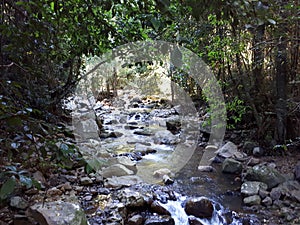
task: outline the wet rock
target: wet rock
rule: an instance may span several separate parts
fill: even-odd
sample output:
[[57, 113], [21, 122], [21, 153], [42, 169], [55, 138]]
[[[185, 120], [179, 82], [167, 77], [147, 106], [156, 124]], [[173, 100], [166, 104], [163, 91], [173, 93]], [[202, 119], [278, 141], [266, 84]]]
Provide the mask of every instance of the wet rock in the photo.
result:
[[120, 164], [115, 164], [113, 165], [105, 168], [99, 173], [105, 178], [110, 178], [115, 176], [118, 177], [122, 176], [133, 175], [134, 173], [133, 171], [125, 167], [124, 165]]
[[261, 147], [254, 147], [252, 152], [253, 156], [259, 157], [263, 155], [264, 153], [264, 149]]
[[88, 185], [93, 184], [93, 182], [91, 178], [87, 177], [83, 177], [81, 178], [80, 179], [80, 183], [83, 185]]
[[140, 215], [135, 215], [133, 216], [128, 219], [128, 225], [142, 225], [144, 220], [142, 216]]
[[[20, 214], [16, 214], [15, 216], [14, 214], [13, 221], [13, 225], [32, 225], [32, 224], [31, 220], [30, 222], [27, 216], [25, 215]], [[0, 225], [9, 225], [5, 223], [4, 222], [0, 221]]]
[[182, 105], [177, 105], [172, 108], [176, 111], [174, 112], [179, 115], [183, 113], [185, 111], [182, 109]]
[[44, 185], [46, 184], [46, 180], [43, 174], [41, 173], [43, 172], [37, 171], [33, 174], [33, 178], [37, 181]]
[[278, 200], [280, 199], [281, 195], [281, 189], [278, 187], [274, 188], [273, 188], [270, 193], [270, 196], [273, 201]]
[[117, 138], [123, 136], [123, 133], [115, 131], [111, 132], [101, 132], [99, 136], [99, 137], [103, 139], [110, 138]]
[[269, 192], [265, 190], [261, 189], [259, 191], [259, 195], [262, 199], [266, 198], [269, 194]]
[[136, 170], [136, 162], [133, 161], [129, 158], [125, 156], [121, 156], [117, 157], [118, 164], [119, 163], [125, 166], [129, 169], [133, 171]]
[[47, 225], [63, 225], [67, 224], [78, 225], [86, 225], [88, 224], [83, 210], [82, 210], [78, 204], [70, 203], [61, 201], [57, 201], [55, 202], [50, 202], [40, 203], [34, 205], [30, 207], [29, 212], [32, 217], [40, 224]]
[[189, 225], [202, 225], [204, 224], [200, 222], [197, 218], [193, 217], [189, 217], [188, 219]]
[[156, 144], [160, 144], [173, 145], [179, 143], [180, 140], [178, 136], [174, 135], [169, 131], [167, 130], [162, 130], [164, 131], [159, 131], [155, 133], [154, 139], [154, 143]]
[[54, 187], [47, 190], [47, 197], [59, 196], [63, 194], [63, 192], [56, 187]]
[[10, 206], [11, 206], [18, 209], [26, 209], [29, 205], [27, 201], [21, 197], [19, 196], [15, 196], [11, 198], [10, 201]]
[[79, 118], [77, 122], [77, 120], [74, 120], [74, 125], [76, 129], [77, 135], [77, 139], [83, 140], [92, 139], [97, 139], [98, 137], [98, 126], [96, 122], [94, 113], [89, 113], [86, 115], [83, 116], [90, 116], [90, 118], [85, 120], [83, 119], [85, 118]]
[[219, 149], [216, 153], [220, 156], [224, 157], [225, 158], [230, 158], [234, 156], [234, 155], [238, 153], [237, 146], [233, 143], [229, 141], [230, 142], [228, 142]]
[[153, 216], [149, 218], [145, 221], [144, 225], [175, 225], [175, 222], [173, 218], [169, 216]]
[[163, 181], [165, 185], [170, 185], [174, 183], [174, 180], [169, 177], [168, 175], [164, 175], [163, 177]]
[[276, 186], [285, 181], [285, 177], [281, 174], [274, 168], [271, 168], [264, 165], [257, 165], [252, 168], [248, 168], [246, 173], [245, 175], [245, 179], [249, 181], [259, 181], [264, 183], [268, 185], [268, 189], [270, 189]]
[[208, 218], [208, 219], [212, 217], [214, 209], [212, 202], [208, 199], [204, 197], [199, 197], [201, 198], [194, 198], [187, 200], [186, 204], [184, 209], [187, 214], [188, 215], [192, 215], [199, 218]]
[[254, 166], [260, 163], [260, 159], [252, 157], [251, 157], [247, 163], [247, 166]]
[[259, 195], [252, 195], [254, 196], [250, 196], [245, 198], [244, 199], [243, 201], [245, 205], [251, 206], [256, 205], [260, 205], [261, 203], [261, 199]]
[[114, 131], [112, 132], [110, 137], [117, 138], [118, 138], [124, 135], [123, 133], [116, 131]]
[[213, 172], [216, 170], [211, 166], [198, 166], [198, 171], [203, 172]]
[[88, 196], [84, 196], [83, 199], [85, 201], [91, 201], [93, 197], [92, 195], [86, 195]]
[[98, 194], [102, 195], [106, 195], [110, 194], [110, 190], [107, 188], [105, 188], [101, 187], [97, 189]]
[[290, 180], [283, 183], [278, 186], [278, 189], [282, 195], [287, 197], [288, 198], [294, 200], [292, 201], [296, 201], [300, 202], [300, 183], [298, 181], [294, 180]]
[[150, 207], [152, 211], [161, 215], [169, 215], [169, 216], [171, 215], [169, 211], [165, 208], [162, 205], [159, 201], [154, 201], [152, 202]]
[[181, 129], [181, 125], [180, 121], [166, 121], [166, 126], [168, 131], [169, 130], [173, 135], [174, 133], [174, 135], [179, 133]]
[[130, 102], [131, 103], [142, 103], [142, 100], [138, 97], [133, 97]]
[[119, 198], [120, 200], [126, 207], [135, 208], [143, 207], [146, 203], [146, 202], [144, 198], [139, 192], [128, 189], [124, 189], [120, 194], [119, 192]]
[[267, 206], [271, 206], [273, 202], [271, 197], [267, 196], [267, 197], [263, 199], [261, 203], [263, 204], [261, 205]]
[[68, 182], [65, 183], [58, 186], [56, 187], [59, 188], [62, 192], [63, 190], [63, 192], [72, 190], [72, 187], [70, 183]]
[[130, 176], [125, 176], [117, 177], [107, 178], [104, 184], [105, 187], [108, 188], [113, 188], [128, 187], [133, 185], [138, 184], [143, 182], [141, 178], [139, 176], [133, 175], [128, 175]]
[[153, 134], [150, 130], [144, 129], [138, 129], [134, 131], [133, 134], [145, 136], [152, 136]]
[[77, 192], [81, 192], [82, 191], [84, 187], [82, 186], [74, 186], [74, 190]]
[[296, 166], [294, 171], [295, 179], [299, 181], [300, 183], [300, 162], [298, 162]]
[[243, 146], [243, 152], [244, 152], [249, 155], [252, 154], [254, 148], [260, 145], [256, 142], [248, 141], [246, 141]]
[[247, 196], [256, 195], [259, 193], [259, 190], [265, 190], [269, 187], [264, 183], [255, 181], [250, 181], [243, 183], [241, 187], [241, 193]]
[[166, 175], [169, 176], [174, 176], [174, 175], [170, 170], [166, 168], [162, 168], [162, 169], [157, 170], [153, 172], [153, 176], [157, 178], [164, 178], [162, 177]]
[[125, 124], [124, 129], [129, 130], [134, 130], [140, 128], [139, 126], [133, 125], [126, 125]]
[[230, 158], [226, 158], [223, 163], [222, 166], [222, 172], [226, 173], [230, 173], [237, 174], [242, 172], [243, 167], [241, 162], [235, 160]]

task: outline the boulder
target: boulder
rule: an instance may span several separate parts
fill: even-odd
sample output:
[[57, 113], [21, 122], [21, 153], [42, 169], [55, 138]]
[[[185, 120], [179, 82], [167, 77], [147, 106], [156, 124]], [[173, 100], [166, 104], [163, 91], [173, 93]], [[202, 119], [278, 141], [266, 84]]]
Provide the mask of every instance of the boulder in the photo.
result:
[[39, 224], [44, 225], [63, 225], [67, 224], [78, 225], [88, 225], [87, 220], [84, 212], [81, 208], [79, 204], [77, 204], [61, 201], [57, 201], [53, 202], [50, 202], [38, 203], [34, 205], [29, 208], [29, 212], [30, 216], [34, 218]]
[[188, 219], [189, 225], [202, 225], [204, 224], [200, 222], [197, 218], [193, 217], [189, 217]]
[[241, 187], [241, 193], [247, 196], [257, 195], [258, 194], [260, 189], [265, 190], [269, 187], [264, 183], [255, 181], [249, 181], [244, 183], [243, 183]]
[[26, 209], [29, 205], [27, 201], [19, 196], [15, 196], [11, 198], [10, 201], [10, 206], [18, 209]]
[[171, 215], [169, 211], [158, 201], [153, 201], [151, 204], [151, 211], [152, 211], [161, 215], [169, 215], [169, 216]]
[[145, 221], [144, 225], [175, 225], [175, 223], [174, 219], [170, 216], [165, 215], [163, 216], [152, 216]]
[[170, 185], [174, 183], [174, 180], [169, 177], [168, 175], [164, 175], [163, 178], [162, 178], [165, 185]]
[[267, 166], [263, 165], [257, 165], [252, 168], [248, 168], [248, 169], [245, 175], [245, 179], [249, 181], [259, 181], [264, 183], [267, 184], [269, 190], [276, 186], [285, 181], [285, 177], [281, 174], [275, 168], [271, 168]]
[[128, 223], [126, 224], [131, 225], [142, 225], [144, 220], [142, 216], [140, 215], [135, 215], [133, 216], [128, 219]]
[[261, 203], [263, 204], [261, 205], [267, 206], [271, 206], [273, 202], [271, 197], [267, 196], [267, 197], [263, 199]]
[[[279, 185], [275, 190], [281, 193], [281, 195], [285, 196], [290, 199], [294, 201], [296, 201], [300, 202], [300, 183], [298, 181], [294, 180], [289, 180], [291, 181], [287, 181]], [[271, 193], [273, 190], [272, 188], [272, 190]]]
[[81, 178], [80, 179], [80, 183], [83, 185], [88, 185], [93, 184], [93, 182], [91, 178], [87, 177], [83, 177]]
[[223, 163], [222, 166], [222, 172], [226, 173], [230, 173], [237, 174], [242, 172], [243, 167], [241, 162], [235, 160], [230, 158], [226, 158]]
[[270, 193], [270, 196], [273, 201], [278, 200], [280, 199], [281, 195], [281, 189], [278, 187], [274, 188], [273, 188]]
[[230, 158], [232, 157], [238, 152], [237, 147], [235, 144], [229, 141], [230, 142], [228, 142], [219, 149], [216, 153], [220, 156], [224, 157], [225, 158]]
[[269, 197], [269, 192], [267, 190], [259, 189], [259, 196], [263, 199], [267, 197], [268, 195]]
[[245, 205], [251, 206], [256, 205], [260, 205], [261, 203], [261, 199], [259, 195], [252, 195], [254, 196], [250, 196], [245, 198], [244, 199], [243, 201]]
[[264, 149], [261, 147], [254, 147], [252, 152], [253, 156], [259, 157], [263, 155], [264, 153]]
[[244, 145], [243, 143], [243, 152], [247, 153], [248, 155], [253, 153], [253, 149], [259, 145], [257, 142], [248, 141], [245, 141]]
[[147, 129], [136, 129], [133, 133], [133, 134], [145, 136], [152, 136], [153, 135], [152, 131], [151, 131]]
[[125, 166], [121, 164], [116, 164], [112, 165], [103, 169], [102, 170], [100, 173], [104, 178], [118, 177], [122, 176], [133, 175], [134, 173], [133, 171], [129, 169]]
[[156, 178], [162, 178], [166, 175], [170, 177], [174, 176], [174, 174], [172, 173], [170, 169], [166, 168], [162, 168], [160, 169], [159, 169], [153, 172], [153, 176]]
[[125, 176], [117, 177], [107, 178], [104, 184], [105, 187], [108, 188], [115, 188], [128, 187], [133, 185], [138, 184], [143, 182], [141, 178], [139, 176], [133, 175], [128, 175], [130, 176]]
[[253, 166], [258, 165], [261, 161], [261, 160], [257, 158], [251, 157], [247, 163], [247, 166]]
[[137, 192], [138, 191], [131, 190], [128, 188], [127, 188], [123, 190], [118, 194], [118, 197], [123, 204], [127, 207], [132, 208], [138, 208], [143, 207], [146, 203], [145, 199], [144, 198], [141, 193]]
[[33, 178], [40, 183], [44, 185], [46, 184], [46, 180], [42, 172], [38, 171], [37, 171], [33, 174]]
[[213, 172], [216, 170], [211, 166], [198, 166], [198, 171], [203, 172]]
[[162, 130], [164, 131], [159, 131], [155, 133], [154, 139], [154, 143], [157, 144], [163, 144], [172, 145], [176, 144], [180, 142], [180, 140], [178, 136], [174, 135], [169, 131], [167, 130]]
[[118, 163], [123, 165], [129, 169], [133, 171], [136, 170], [136, 162], [132, 161], [129, 157], [123, 156], [118, 156], [117, 159]]
[[296, 166], [294, 171], [295, 179], [299, 181], [300, 183], [300, 162], [298, 162]]
[[192, 198], [186, 201], [185, 208], [184, 208], [187, 215], [192, 215], [199, 218], [206, 218], [208, 219], [212, 217], [214, 211], [214, 207], [212, 201], [204, 197], [200, 197], [198, 198]]
[[181, 122], [179, 121], [174, 120], [172, 121], [171, 119], [170, 121], [166, 121], [166, 125], [167, 129], [168, 130], [173, 134], [178, 134], [180, 132], [181, 128]]

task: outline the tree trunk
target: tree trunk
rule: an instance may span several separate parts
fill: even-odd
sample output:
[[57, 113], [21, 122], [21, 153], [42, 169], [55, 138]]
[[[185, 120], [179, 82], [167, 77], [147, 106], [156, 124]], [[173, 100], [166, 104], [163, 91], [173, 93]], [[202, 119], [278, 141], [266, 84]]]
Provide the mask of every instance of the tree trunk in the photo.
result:
[[286, 134], [287, 112], [287, 100], [286, 88], [287, 66], [287, 52], [286, 48], [287, 46], [286, 42], [284, 38], [280, 38], [277, 48], [278, 50], [276, 57], [276, 92], [277, 96], [276, 111], [277, 118], [276, 129], [276, 140], [278, 144], [284, 144], [286, 139]]
[[254, 34], [253, 45], [253, 61], [252, 66], [253, 76], [255, 79], [255, 84], [256, 90], [257, 90], [259, 94], [262, 90], [263, 76], [262, 72], [264, 59], [264, 49], [262, 45], [262, 44], [264, 40], [265, 28], [265, 24], [257, 26], [257, 27]]

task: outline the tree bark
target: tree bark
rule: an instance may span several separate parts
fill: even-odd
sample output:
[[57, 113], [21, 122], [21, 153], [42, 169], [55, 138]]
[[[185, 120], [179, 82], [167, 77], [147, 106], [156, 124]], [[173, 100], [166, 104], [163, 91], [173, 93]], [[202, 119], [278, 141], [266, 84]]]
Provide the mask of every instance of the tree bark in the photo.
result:
[[255, 79], [255, 84], [256, 90], [257, 90], [259, 94], [262, 90], [263, 76], [262, 72], [264, 59], [264, 49], [262, 45], [263, 41], [264, 41], [265, 29], [265, 24], [257, 26], [257, 27], [254, 34], [253, 45], [253, 60], [252, 67], [253, 75]]
[[276, 92], [277, 96], [276, 111], [277, 118], [276, 129], [276, 133], [277, 135], [276, 140], [278, 144], [284, 144], [286, 139], [286, 134], [287, 112], [287, 99], [286, 88], [287, 66], [287, 51], [286, 49], [287, 45], [285, 39], [281, 37], [278, 44], [277, 49], [278, 51], [276, 57]]

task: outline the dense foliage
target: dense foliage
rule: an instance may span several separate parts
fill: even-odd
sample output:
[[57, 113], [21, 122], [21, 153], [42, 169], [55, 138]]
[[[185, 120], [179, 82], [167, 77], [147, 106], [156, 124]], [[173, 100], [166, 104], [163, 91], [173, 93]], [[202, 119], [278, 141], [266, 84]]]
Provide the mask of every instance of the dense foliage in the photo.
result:
[[[27, 137], [27, 141], [35, 146], [36, 135], [44, 130], [31, 119], [58, 123], [63, 113], [60, 106], [61, 99], [71, 93], [82, 75], [84, 56], [100, 55], [119, 45], [138, 40], [164, 40], [186, 47], [202, 57], [215, 73], [222, 87], [227, 101], [228, 121], [231, 127], [254, 129], [254, 138], [263, 142], [284, 144], [288, 138], [293, 138], [300, 135], [299, 106], [299, 5], [293, 0], [280, 1], [236, 0], [225, 1], [167, 0], [126, 1], [120, 0], [111, 1], [79, 0], [23, 0], [19, 1], [3, 0], [1, 4], [1, 45], [0, 66], [1, 70], [0, 111], [1, 143], [5, 143], [3, 150], [6, 154], [8, 150], [28, 151], [28, 149], [18, 150], [20, 137]], [[194, 81], [185, 74], [178, 71], [172, 79], [177, 82], [196, 99], [203, 99], [203, 95]], [[40, 138], [42, 143], [49, 143], [48, 139]]]

